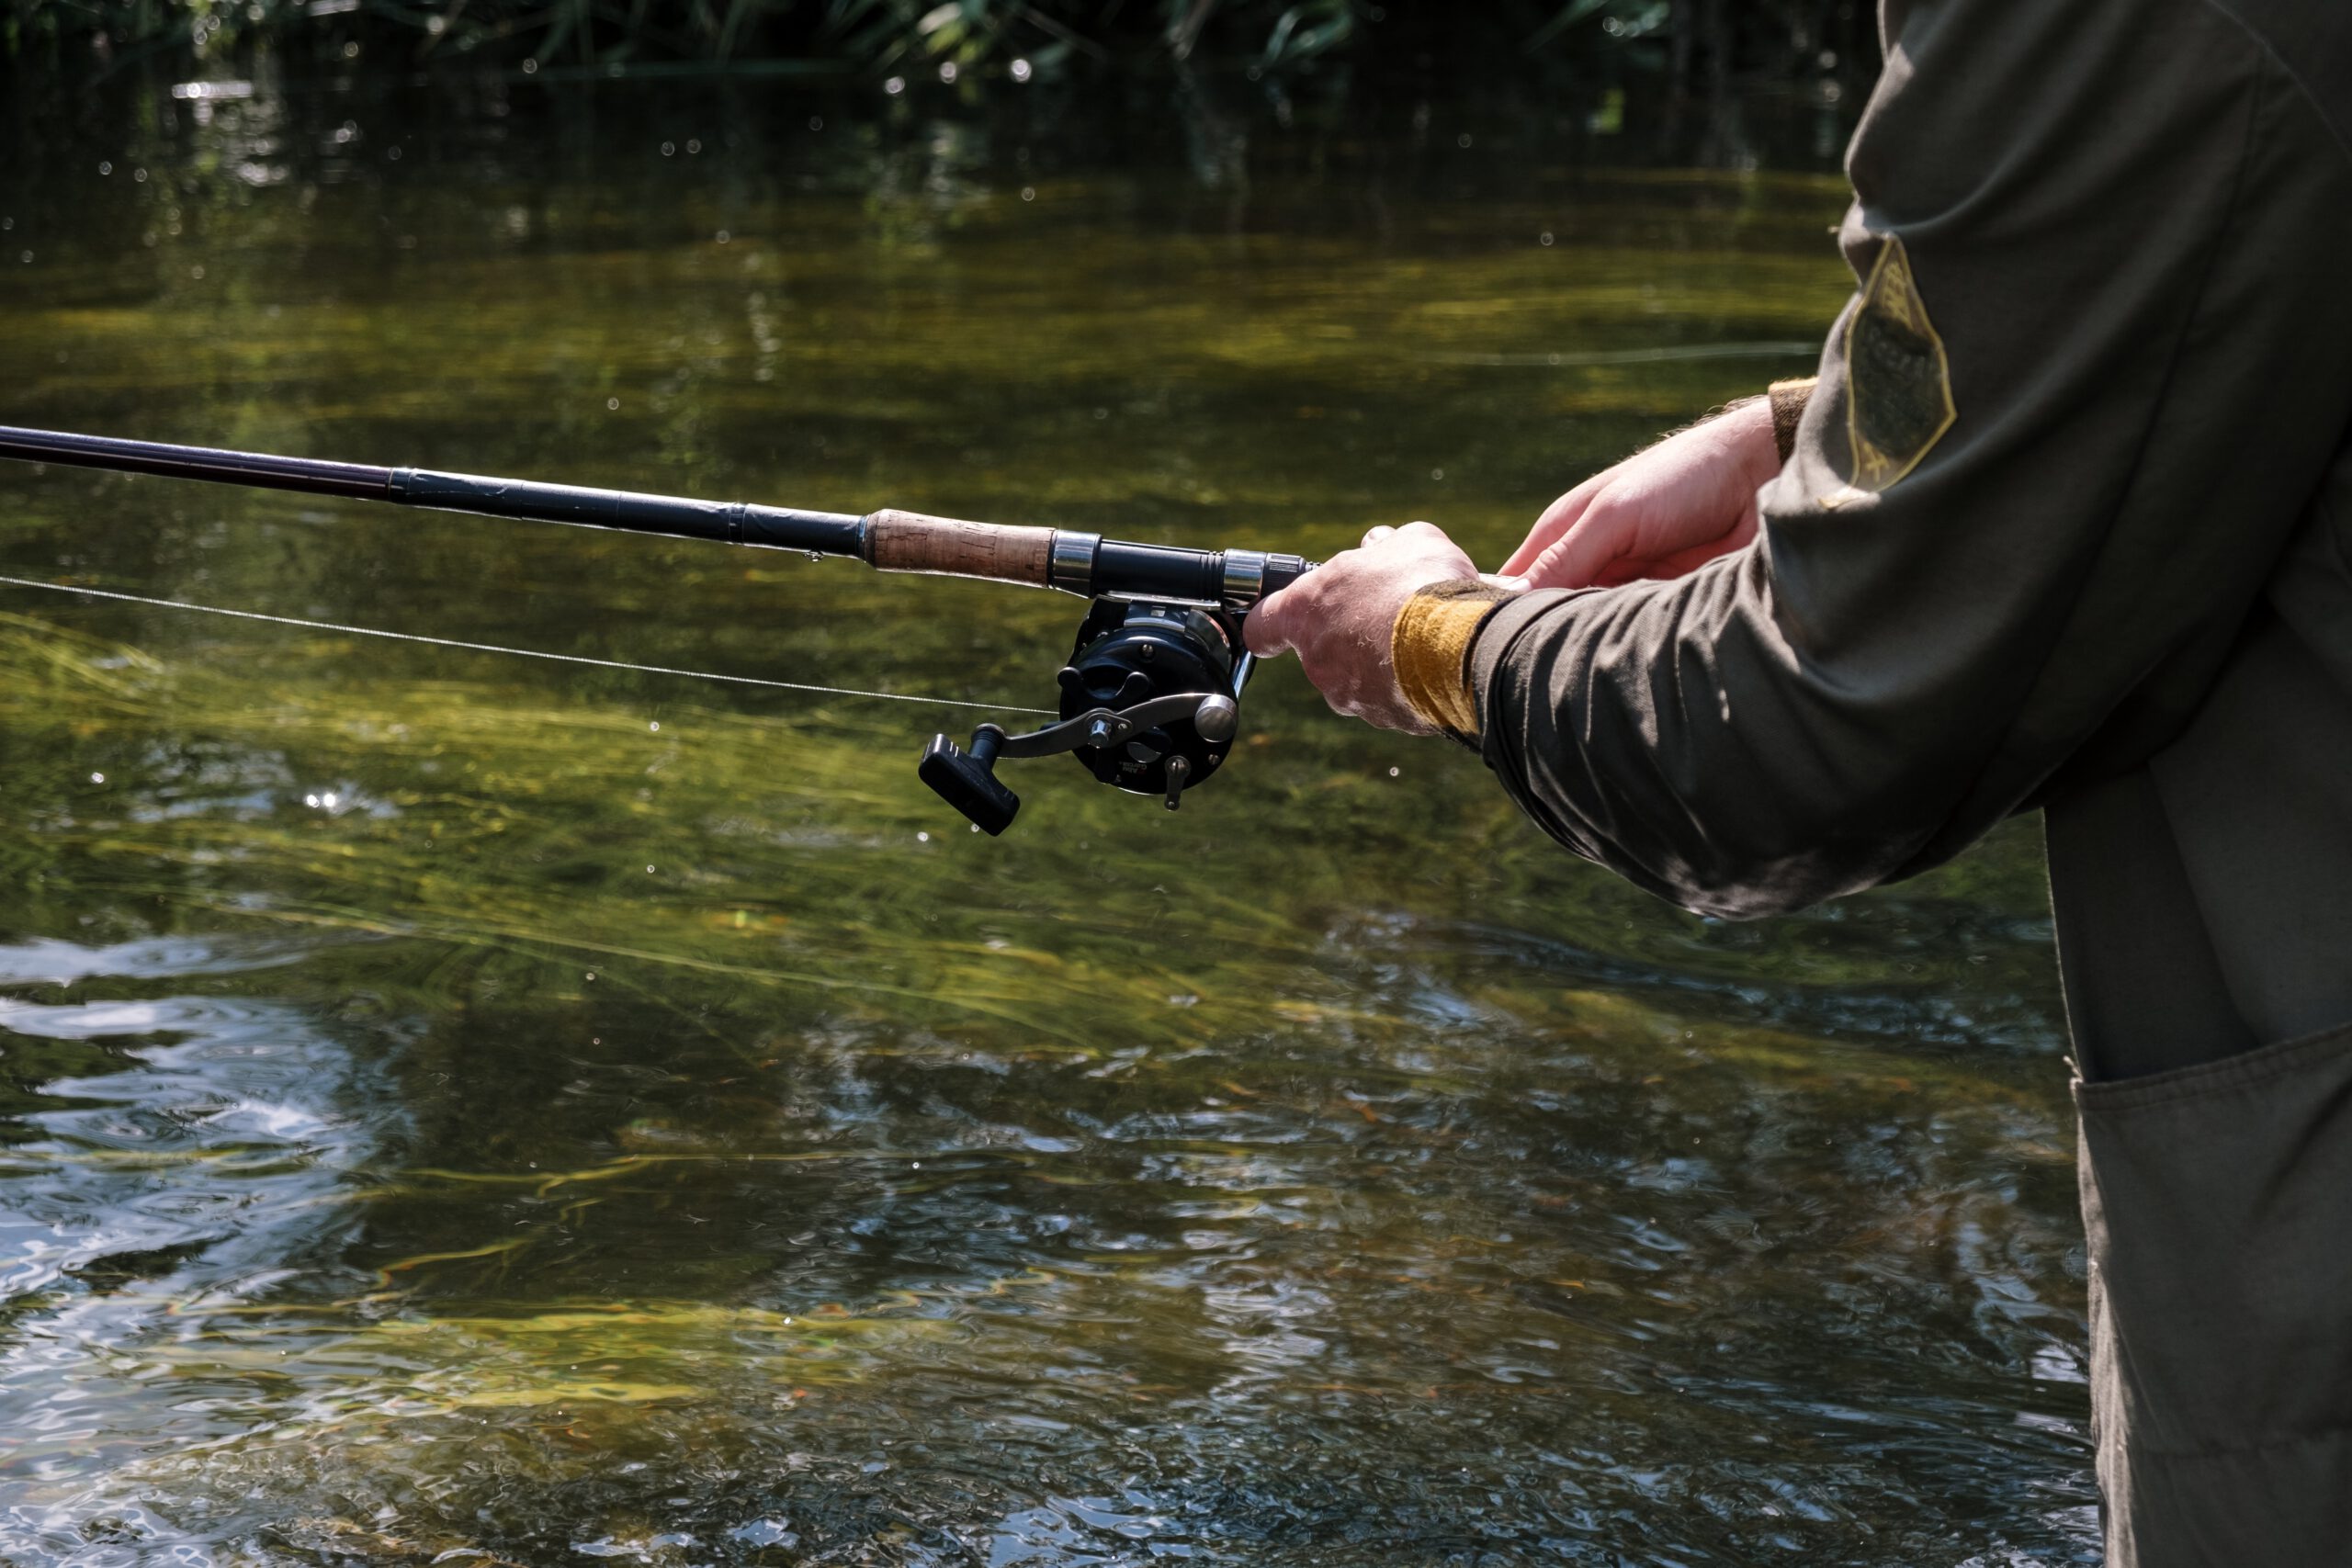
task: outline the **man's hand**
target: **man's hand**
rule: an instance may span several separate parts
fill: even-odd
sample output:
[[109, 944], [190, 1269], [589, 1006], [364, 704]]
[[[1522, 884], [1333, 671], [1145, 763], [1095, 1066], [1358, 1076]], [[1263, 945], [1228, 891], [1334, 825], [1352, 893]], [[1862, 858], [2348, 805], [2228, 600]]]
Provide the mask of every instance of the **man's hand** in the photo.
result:
[[1532, 588], [1574, 588], [1614, 584], [1644, 578], [1673, 578], [1751, 542], [1758, 527], [1756, 493], [1781, 468], [1770, 402], [1758, 398], [1686, 429], [1588, 479], [1549, 506], [1499, 573]]
[[1385, 728], [1423, 735], [1437, 731], [1405, 701], [1392, 662], [1392, 634], [1398, 614], [1411, 595], [1430, 584], [1479, 577], [1474, 562], [1434, 525], [1416, 521], [1400, 528], [1379, 526], [1368, 531], [1360, 548], [1345, 551], [1251, 609], [1244, 621], [1248, 646], [1261, 658], [1296, 650], [1306, 674], [1335, 711]]

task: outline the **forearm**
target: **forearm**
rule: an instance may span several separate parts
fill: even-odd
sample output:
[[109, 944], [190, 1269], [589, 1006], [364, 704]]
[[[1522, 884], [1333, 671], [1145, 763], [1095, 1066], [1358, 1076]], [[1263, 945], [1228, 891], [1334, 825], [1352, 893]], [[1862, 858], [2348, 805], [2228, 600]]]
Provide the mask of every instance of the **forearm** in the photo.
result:
[[1482, 755], [1530, 815], [1562, 842], [1685, 906], [1724, 915], [1763, 913], [1903, 875], [1945, 858], [2094, 757], [2103, 768], [2143, 755], [2193, 708], [2241, 627], [2344, 430], [2347, 398], [2325, 369], [2352, 346], [2352, 315], [2329, 268], [2278, 265], [2283, 254], [2338, 255], [2352, 241], [2342, 152], [2290, 76], [2217, 12], [2187, 0], [2110, 1], [2026, 13], [1955, 0], [1917, 9], [1904, 73], [1872, 103], [1850, 161], [1859, 196], [1840, 231], [1860, 288], [1831, 335], [1811, 395], [1784, 394], [1792, 453], [1760, 495], [1756, 544], [1674, 581], [1528, 594], [1487, 611], [1459, 648], [1457, 708], [1475, 716]]
[[1735, 918], [1785, 910], [1884, 880], [1910, 856], [1973, 766], [1967, 749], [1988, 727], [1961, 720], [1978, 698], [1963, 681], [1919, 687], [1924, 702], [1893, 712], [1809, 660], [1779, 626], [1763, 563], [1749, 556], [1726, 558], [1682, 579], [1600, 589], [1508, 594], [1480, 584], [1451, 584], [1418, 592], [1396, 617], [1392, 644], [1403, 693], [1424, 716], [1476, 749], [1532, 819], [1567, 848], [1688, 908]]
[[[1418, 594], [1398, 616], [1391, 636], [1391, 658], [1405, 696], [1424, 721], [1459, 738], [1475, 742], [1480, 728], [1470, 683], [1472, 644], [1489, 614], [1510, 596], [1493, 586], [1450, 584]], [[1680, 479], [1693, 494], [1724, 490], [1750, 496], [1776, 474], [1792, 450], [1797, 425], [1815, 384], [1814, 378], [1773, 383], [1768, 392], [1731, 402], [1705, 419], [1664, 437], [1661, 443], [1689, 443], [1689, 453], [1677, 455]], [[1659, 453], [1655, 446], [1587, 483], [1598, 488], [1613, 476], [1632, 474]], [[1530, 585], [1506, 563], [1505, 583], [1514, 589]], [[1561, 504], [1574, 506], [1586, 488], [1578, 487]], [[1703, 471], [1709, 477], [1692, 485], [1689, 477]], [[1667, 569], [1644, 575], [1670, 576], [1679, 572]], [[1539, 573], [1534, 585], [1546, 586]]]
[[1787, 911], [1887, 880], [1912, 858], [1974, 771], [2000, 694], [1973, 684], [1960, 672], [1894, 663], [1879, 682], [1851, 680], [1852, 670], [1814, 659], [1782, 625], [1766, 563], [1753, 555], [1725, 558], [1683, 579], [1580, 592], [1540, 592], [1495, 607], [1466, 649], [1464, 680], [1479, 725], [1477, 750], [1507, 791], [1550, 837], [1658, 896], [1697, 912], [1735, 919]]

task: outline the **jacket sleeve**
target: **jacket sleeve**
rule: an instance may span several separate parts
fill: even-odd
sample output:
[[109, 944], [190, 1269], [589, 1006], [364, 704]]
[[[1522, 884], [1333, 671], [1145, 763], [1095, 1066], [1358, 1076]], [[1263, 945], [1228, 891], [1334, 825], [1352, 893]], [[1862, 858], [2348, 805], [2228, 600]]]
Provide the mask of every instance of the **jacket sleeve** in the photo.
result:
[[2180, 725], [2211, 681], [2352, 417], [2351, 175], [2344, 150], [2281, 62], [2208, 0], [2081, 0], [2053, 6], [1935, 0], [1889, 10], [1888, 63], [1848, 157], [1856, 196], [1839, 239], [1860, 288], [1833, 327], [1789, 462], [1763, 492], [1758, 544], [1676, 581], [1523, 595], [1487, 616], [1465, 663], [1485, 759], [1536, 822], [1563, 843], [1688, 908], [1733, 917], [1780, 911], [1907, 874], [1946, 858], [2079, 768], [2136, 761]]

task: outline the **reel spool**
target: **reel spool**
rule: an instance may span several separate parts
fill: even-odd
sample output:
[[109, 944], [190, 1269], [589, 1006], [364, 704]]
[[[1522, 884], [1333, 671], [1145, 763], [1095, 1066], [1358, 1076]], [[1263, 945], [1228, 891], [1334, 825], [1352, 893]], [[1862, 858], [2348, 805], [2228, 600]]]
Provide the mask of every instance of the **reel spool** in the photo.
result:
[[1237, 615], [1198, 604], [1103, 597], [1095, 599], [1080, 628], [1069, 664], [1058, 673], [1060, 721], [1025, 735], [1012, 736], [993, 723], [978, 726], [967, 750], [936, 735], [920, 758], [919, 775], [941, 796], [989, 835], [1001, 834], [1018, 812], [1019, 797], [994, 776], [996, 761], [1070, 752], [1099, 781], [1129, 793], [1159, 795], [1170, 810], [1178, 809], [1183, 793], [1214, 773], [1227, 756], [1238, 730], [1238, 697], [1252, 669]]

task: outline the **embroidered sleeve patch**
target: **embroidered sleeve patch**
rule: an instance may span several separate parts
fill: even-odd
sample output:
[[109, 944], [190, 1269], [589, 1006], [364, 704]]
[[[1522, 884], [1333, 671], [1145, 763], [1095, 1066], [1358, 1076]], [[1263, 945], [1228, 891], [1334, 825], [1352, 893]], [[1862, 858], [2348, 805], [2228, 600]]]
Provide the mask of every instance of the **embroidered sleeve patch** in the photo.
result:
[[1847, 333], [1848, 422], [1854, 472], [1849, 485], [1859, 491], [1882, 492], [1910, 472], [1956, 419], [1944, 344], [1928, 319], [1901, 239], [1889, 236], [1877, 257]]

